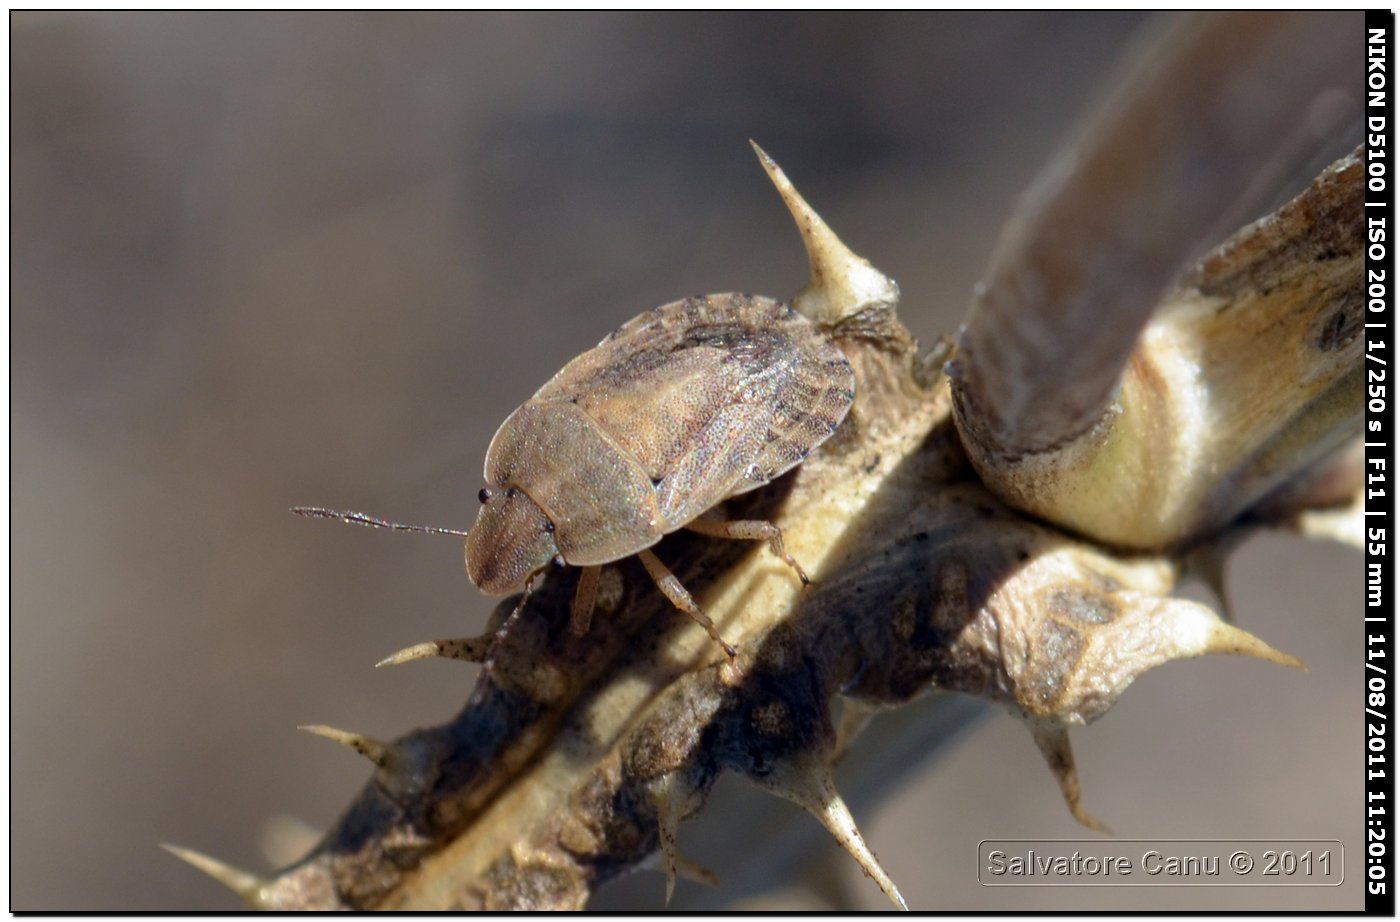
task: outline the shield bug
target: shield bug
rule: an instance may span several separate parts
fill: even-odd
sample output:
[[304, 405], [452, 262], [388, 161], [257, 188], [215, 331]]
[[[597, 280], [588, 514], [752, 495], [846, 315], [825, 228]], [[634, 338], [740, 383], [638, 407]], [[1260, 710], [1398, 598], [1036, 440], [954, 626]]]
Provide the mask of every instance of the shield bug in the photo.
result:
[[[527, 597], [536, 574], [552, 562], [583, 568], [569, 618], [575, 633], [587, 632], [602, 566], [636, 553], [662, 593], [704, 627], [731, 657], [736, 653], [672, 573], [649, 548], [681, 527], [712, 536], [764, 541], [807, 583], [806, 574], [783, 546], [783, 532], [769, 521], [720, 522], [699, 517], [718, 502], [761, 486], [793, 468], [836, 431], [855, 398], [855, 376], [845, 355], [814, 322], [787, 304], [753, 295], [722, 294], [673, 302], [637, 316], [568, 364], [503, 423], [486, 452], [486, 482], [475, 524], [466, 535], [466, 572], [483, 592], [499, 596], [524, 588]], [[297, 507], [295, 513], [415, 532], [464, 534], [453, 529], [391, 523], [359, 513]]]
[[844, 354], [814, 323], [785, 303], [744, 294], [723, 294], [675, 301], [636, 317], [571, 362], [503, 423], [488, 448], [479, 515], [466, 540], [466, 565], [473, 583], [491, 595], [518, 589], [551, 560], [584, 568], [572, 607], [572, 626], [580, 634], [588, 627], [600, 566], [637, 553], [664, 595], [699, 622], [732, 657], [734, 651], [677, 580], [648, 549], [666, 534], [684, 527], [712, 536], [766, 541], [807, 582], [807, 576], [784, 548], [780, 529], [763, 521], [716, 522], [698, 518], [718, 502], [761, 486], [795, 466], [831, 435], [846, 415], [854, 398], [854, 374]]
[[[764, 485], [797, 465], [836, 430], [854, 399], [854, 373], [845, 355], [817, 325], [789, 305], [762, 297], [733, 293], [683, 299], [640, 314], [572, 361], [504, 421], [488, 447], [477, 520], [465, 538], [465, 563], [472, 582], [491, 596], [529, 588], [535, 575], [551, 562], [583, 568], [571, 608], [571, 628], [585, 633], [591, 618], [601, 566], [636, 554], [667, 599], [700, 623], [731, 657], [736, 654], [678, 580], [650, 550], [664, 535], [684, 527], [711, 536], [765, 541], [807, 583], [806, 573], [784, 548], [781, 529], [766, 521], [713, 521], [699, 517], [721, 501]], [[390, 524], [361, 514], [298, 508], [300, 513], [387, 527], [462, 535], [462, 531]]]

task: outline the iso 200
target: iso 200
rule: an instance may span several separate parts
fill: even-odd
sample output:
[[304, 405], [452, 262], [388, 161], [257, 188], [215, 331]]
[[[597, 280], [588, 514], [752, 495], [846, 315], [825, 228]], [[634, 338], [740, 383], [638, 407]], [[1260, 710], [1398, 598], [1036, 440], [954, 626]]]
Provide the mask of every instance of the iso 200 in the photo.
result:
[[1324, 877], [1330, 876], [1332, 856], [1330, 850], [1317, 851], [1307, 850], [1300, 853], [1289, 850], [1281, 851], [1268, 850], [1262, 854], [1263, 864], [1261, 870], [1261, 875], [1284, 876], [1292, 876], [1296, 875], [1311, 876], [1317, 873]]

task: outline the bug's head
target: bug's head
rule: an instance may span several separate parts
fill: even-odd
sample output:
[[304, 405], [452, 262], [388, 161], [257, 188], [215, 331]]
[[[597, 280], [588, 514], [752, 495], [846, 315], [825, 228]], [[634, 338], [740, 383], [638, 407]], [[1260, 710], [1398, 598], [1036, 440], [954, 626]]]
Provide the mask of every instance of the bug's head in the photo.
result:
[[513, 487], [504, 489], [483, 488], [480, 493], [481, 505], [477, 519], [466, 540], [465, 557], [469, 577], [484, 593], [502, 595], [522, 587], [530, 575], [550, 562], [559, 552], [553, 533], [554, 526], [541, 508], [523, 491]]

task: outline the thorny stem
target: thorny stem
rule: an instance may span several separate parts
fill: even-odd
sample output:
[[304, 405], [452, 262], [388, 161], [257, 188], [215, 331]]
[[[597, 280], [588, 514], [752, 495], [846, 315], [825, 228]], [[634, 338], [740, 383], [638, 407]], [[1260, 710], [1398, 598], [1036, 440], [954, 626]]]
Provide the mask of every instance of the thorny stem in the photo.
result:
[[[677, 577], [740, 652], [732, 662], [659, 594], [635, 560], [607, 566], [598, 577], [598, 615], [585, 638], [571, 632], [569, 611], [577, 577], [554, 572], [532, 596], [501, 603], [494, 620], [514, 622], [501, 643], [442, 641], [408, 648], [386, 663], [439, 654], [488, 661], [464, 710], [451, 722], [384, 744], [331, 728], [315, 728], [375, 760], [375, 776], [324, 840], [302, 861], [266, 881], [189, 852], [181, 854], [263, 908], [579, 908], [598, 884], [664, 851], [667, 868], [695, 870], [680, 852], [681, 820], [699, 808], [723, 771], [745, 776], [816, 814], [897, 903], [897, 891], [854, 826], [869, 790], [860, 784], [853, 811], [831, 785], [831, 766], [868, 712], [901, 706], [932, 689], [978, 697], [1004, 707], [1030, 724], [1075, 814], [1084, 817], [1066, 728], [1095, 720], [1145, 671], [1170, 660], [1217, 652], [1301, 665], [1198, 604], [1166, 598], [1188, 558], [1174, 552], [1126, 554], [1035, 521], [1002, 500], [979, 475], [989, 455], [1039, 446], [1091, 421], [1136, 340], [1137, 320], [1106, 337], [1087, 367], [1070, 367], [1071, 400], [1046, 404], [1051, 429], [1024, 425], [1040, 395], [1002, 398], [1059, 379], [1013, 343], [1004, 366], [994, 361], [985, 330], [1013, 323], [1003, 304], [970, 323], [957, 394], [936, 377], [894, 315], [895, 287], [839, 243], [765, 157], [808, 242], [814, 276], [803, 297], [849, 357], [857, 377], [857, 402], [840, 430], [792, 474], [729, 504], [725, 516], [774, 522], [814, 579], [806, 592], [763, 552], [694, 535], [673, 534], [663, 545]], [[1160, 294], [1167, 262], [1185, 258], [1197, 242], [1183, 225], [1128, 261], [1130, 281], [1079, 290], [1077, 281], [1046, 301], [1047, 318], [1106, 310], [1105, 300], [1129, 293], [1128, 316], [1145, 318], [1138, 296]], [[1101, 225], [1078, 204], [1011, 232], [1000, 265], [1011, 275], [1045, 255], [1070, 231], [1101, 242]], [[1142, 211], [1152, 170], [1168, 195], [1184, 187], [1170, 156], [1116, 177], [1090, 140], [1074, 182], [1121, 180], [1126, 193], [1110, 224]], [[1295, 21], [1250, 20], [1263, 37], [1243, 66], [1308, 83], [1270, 36], [1297, 34]], [[1274, 522], [1299, 516], [1320, 493], [1305, 483], [1310, 446], [1285, 442], [1300, 460], [1267, 509]], [[1230, 66], [1217, 47], [1197, 68], [1169, 73], [1186, 83], [1182, 116]], [[1228, 546], [1249, 522], [1235, 518], [1202, 537], [1194, 552]], [[1129, 95], [1128, 113], [1106, 119], [1108, 138], [1125, 126], [1152, 127], [1131, 109], [1156, 95]], [[1179, 32], [1212, 47], [1222, 20]], [[1029, 288], [998, 283], [996, 271], [982, 305]], [[1207, 494], [1239, 471], [1198, 473]], [[966, 709], [942, 707], [940, 735], [959, 723]], [[1208, 224], [1212, 216], [1188, 201], [1183, 224]], [[1260, 357], [1238, 352], [1222, 366], [1256, 364]], [[1307, 400], [1269, 412], [1312, 414]], [[841, 702], [851, 702], [853, 719], [834, 726]], [[1294, 231], [1305, 240], [1315, 226], [1303, 221]]]

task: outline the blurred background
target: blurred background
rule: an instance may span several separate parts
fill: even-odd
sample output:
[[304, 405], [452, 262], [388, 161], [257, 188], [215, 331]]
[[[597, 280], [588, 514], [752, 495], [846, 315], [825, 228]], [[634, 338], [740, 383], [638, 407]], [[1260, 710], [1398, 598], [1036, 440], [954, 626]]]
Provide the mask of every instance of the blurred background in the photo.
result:
[[[924, 341], [955, 330], [1009, 207], [1088, 104], [1107, 90], [1144, 17], [1136, 14], [835, 15], [15, 14], [11, 18], [12, 909], [233, 909], [238, 899], [156, 848], [172, 840], [259, 872], [288, 862], [337, 816], [369, 774], [361, 760], [293, 728], [321, 721], [385, 738], [446, 719], [466, 701], [476, 668], [440, 661], [374, 671], [373, 662], [408, 643], [478, 632], [492, 604], [467, 582], [458, 541], [353, 529], [291, 517], [293, 503], [360, 509], [404, 521], [469, 526], [486, 445], [499, 422], [564, 362], [640, 311], [685, 295], [736, 289], [786, 297], [806, 281], [802, 247], [746, 142], [758, 139], [847, 243], [901, 283], [903, 320]], [[1348, 882], [1334, 889], [986, 889], [976, 882], [976, 843], [990, 837], [1081, 837], [1027, 732], [1001, 712], [850, 795], [867, 838], [913, 905], [921, 909], [1150, 908], [1348, 909], [1361, 906], [1361, 561], [1353, 550], [1263, 535], [1237, 554], [1228, 577], [1238, 622], [1310, 664], [1310, 674], [1218, 657], [1167, 666], [1143, 677], [1105, 719], [1074, 735], [1088, 808], [1126, 838], [1327, 838], [1346, 842]], [[884, 906], [882, 896], [795, 807], [813, 842], [801, 859], [768, 875], [769, 891], [680, 884], [675, 906]], [[705, 814], [680, 828], [681, 848], [725, 878], [753, 877], [744, 819], [759, 794], [726, 777]], [[662, 877], [646, 872], [604, 886], [594, 907], [659, 909]], [[874, 758], [875, 732], [847, 757]]]

